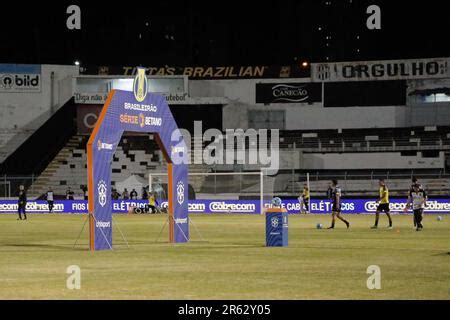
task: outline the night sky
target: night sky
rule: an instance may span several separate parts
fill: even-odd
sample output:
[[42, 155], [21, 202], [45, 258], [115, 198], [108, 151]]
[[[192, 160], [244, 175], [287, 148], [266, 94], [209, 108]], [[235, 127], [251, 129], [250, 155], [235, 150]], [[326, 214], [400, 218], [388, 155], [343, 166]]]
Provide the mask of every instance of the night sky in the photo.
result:
[[[166, 1], [153, 0], [144, 2], [134, 1], [112, 2], [49, 1], [29, 4], [17, 1], [1, 7], [0, 63], [39, 63], [72, 64], [78, 59], [82, 65], [109, 65], [113, 66], [134, 65], [158, 66], [171, 65], [185, 66], [192, 65], [293, 65], [305, 60], [310, 62], [418, 58], [450, 56], [449, 16], [444, 1], [311, 0], [253, 1]], [[66, 9], [69, 4], [78, 4], [81, 8], [81, 30], [67, 30], [66, 25]], [[366, 25], [366, 7], [374, 3], [381, 7], [381, 30], [367, 30]]]

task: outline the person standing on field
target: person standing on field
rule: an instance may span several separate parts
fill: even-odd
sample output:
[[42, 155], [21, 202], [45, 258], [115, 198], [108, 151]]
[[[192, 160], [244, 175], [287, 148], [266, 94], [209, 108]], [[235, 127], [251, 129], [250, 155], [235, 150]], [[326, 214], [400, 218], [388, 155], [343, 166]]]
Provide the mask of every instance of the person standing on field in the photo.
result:
[[332, 182], [332, 189], [333, 187], [332, 196], [332, 221], [331, 226], [326, 229], [334, 229], [336, 217], [340, 220], [346, 224], [347, 230], [350, 226], [350, 223], [341, 216], [341, 200], [342, 192], [337, 180], [333, 179]]
[[19, 189], [18, 208], [18, 219], [16, 220], [22, 220], [21, 212], [24, 216], [24, 220], [28, 219], [27, 218], [26, 213], [26, 206], [27, 200], [26, 191], [23, 185], [20, 185]]
[[326, 193], [326, 197], [328, 200], [332, 200], [332, 196], [333, 192], [332, 184], [330, 183], [329, 182], [328, 188]]
[[414, 222], [414, 226], [416, 227], [416, 231], [422, 231], [423, 227], [422, 223], [423, 217], [423, 213], [428, 198], [425, 191], [419, 183], [415, 183], [409, 193], [408, 200], [404, 210], [406, 212], [411, 206], [413, 210]]
[[122, 199], [125, 200], [129, 200], [129, 194], [127, 188], [125, 188], [122, 194]]
[[[310, 192], [308, 187], [305, 183], [304, 186], [303, 191], [300, 197], [301, 199], [301, 212], [306, 214], [309, 213], [309, 208]], [[305, 209], [303, 212], [303, 208]]]
[[135, 191], [134, 187], [130, 193], [130, 198], [133, 200], [137, 200], [138, 195], [136, 189]]
[[50, 213], [52, 212], [54, 203], [54, 195], [52, 189], [53, 188], [49, 188], [48, 192], [47, 190], [46, 199], [48, 204], [49, 212]]
[[392, 220], [390, 215], [389, 198], [389, 191], [384, 180], [385, 179], [380, 179], [379, 182], [379, 196], [378, 205], [376, 211], [375, 224], [370, 228], [374, 229], [378, 228], [378, 224], [380, 212], [385, 212], [386, 216], [388, 217], [389, 223], [388, 229], [392, 229]]
[[142, 200], [148, 200], [148, 194], [146, 188], [144, 188], [146, 187], [142, 188]]
[[74, 193], [71, 189], [69, 186], [66, 192], [66, 199], [69, 200], [74, 200]]
[[[408, 196], [409, 198], [411, 194], [414, 190], [414, 186], [416, 185], [419, 185], [419, 188], [422, 189], [423, 189], [422, 185], [421, 185], [416, 176], [413, 176], [411, 180], [411, 186], [408, 192]], [[414, 215], [413, 214], [413, 220], [414, 226], [416, 229], [417, 225], [416, 220], [416, 216]]]

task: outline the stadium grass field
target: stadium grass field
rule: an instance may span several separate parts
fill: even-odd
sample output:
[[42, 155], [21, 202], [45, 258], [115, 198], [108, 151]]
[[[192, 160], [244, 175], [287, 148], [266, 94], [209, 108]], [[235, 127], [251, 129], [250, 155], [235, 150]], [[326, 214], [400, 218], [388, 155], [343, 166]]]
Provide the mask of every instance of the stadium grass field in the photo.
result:
[[[436, 215], [425, 215], [423, 232], [413, 231], [411, 215], [394, 216], [394, 230], [385, 230], [386, 217], [382, 215], [379, 230], [369, 230], [373, 222], [373, 215], [348, 215], [352, 226], [348, 231], [340, 221], [335, 230], [316, 230], [316, 222], [328, 227], [331, 217], [327, 215], [298, 215], [289, 217], [289, 248], [264, 248], [264, 218], [258, 215], [191, 215], [194, 223], [208, 243], [202, 241], [191, 227], [192, 243], [174, 245], [167, 243], [167, 228], [158, 242], [154, 242], [167, 217], [160, 215], [116, 215], [115, 218], [130, 243], [130, 249], [124, 245], [118, 232], [114, 231], [115, 251], [91, 252], [87, 250], [87, 229], [83, 234], [80, 245], [73, 249], [72, 247], [85, 219], [85, 215], [30, 215], [29, 221], [16, 221], [16, 215], [0, 215], [0, 299], [450, 299], [450, 217], [444, 215], [443, 221], [436, 221]], [[81, 267], [81, 290], [66, 289], [66, 267], [76, 264]], [[367, 277], [366, 270], [369, 265], [378, 265], [381, 269], [381, 290], [369, 290], [366, 285]]]

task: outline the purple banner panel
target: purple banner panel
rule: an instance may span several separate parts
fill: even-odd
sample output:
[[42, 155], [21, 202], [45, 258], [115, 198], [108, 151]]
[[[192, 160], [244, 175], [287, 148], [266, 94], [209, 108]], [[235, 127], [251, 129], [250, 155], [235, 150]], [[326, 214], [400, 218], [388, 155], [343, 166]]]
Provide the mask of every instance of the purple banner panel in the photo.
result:
[[[187, 207], [189, 213], [220, 214], [260, 214], [260, 200], [189, 200]], [[342, 205], [342, 212], [349, 214], [369, 214], [376, 212], [376, 204], [375, 199], [344, 199]], [[62, 200], [60, 201], [55, 201], [52, 213], [83, 214], [88, 213], [88, 203], [84, 200]], [[132, 207], [139, 208], [145, 208], [148, 202], [144, 200], [112, 200], [112, 212], [118, 214], [125, 214], [129, 212]], [[450, 214], [450, 198], [443, 199], [429, 199], [424, 212], [438, 214]], [[330, 201], [317, 199], [310, 202], [311, 213], [316, 214], [325, 214], [330, 213], [331, 209]], [[40, 200], [28, 202], [26, 208], [27, 213], [48, 213], [48, 205], [46, 201]], [[0, 213], [17, 213], [18, 205], [16, 200], [0, 200]], [[287, 209], [289, 214], [298, 214], [300, 211], [300, 203], [292, 199], [282, 201], [282, 207]], [[403, 213], [406, 203], [406, 199], [391, 199], [390, 206], [391, 212], [396, 213]], [[167, 208], [167, 201], [159, 202], [161, 208]], [[263, 203], [265, 207], [270, 207], [271, 203], [267, 201]]]

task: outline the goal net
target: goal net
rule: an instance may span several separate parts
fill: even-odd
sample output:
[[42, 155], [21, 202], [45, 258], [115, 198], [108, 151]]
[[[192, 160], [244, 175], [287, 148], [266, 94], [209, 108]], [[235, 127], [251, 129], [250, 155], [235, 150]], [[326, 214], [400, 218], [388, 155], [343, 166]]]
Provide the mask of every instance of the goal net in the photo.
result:
[[[265, 174], [262, 170], [257, 172], [222, 172], [200, 173], [192, 172], [188, 174], [189, 188], [188, 187], [189, 207], [189, 211], [195, 213], [262, 213], [264, 209], [274, 196], [274, 184], [275, 178]], [[159, 200], [163, 203], [167, 198], [167, 183], [168, 177], [167, 173], [149, 173], [149, 191], [154, 193]]]

